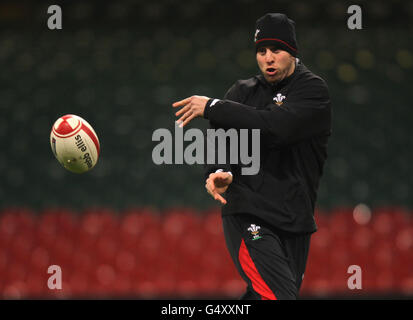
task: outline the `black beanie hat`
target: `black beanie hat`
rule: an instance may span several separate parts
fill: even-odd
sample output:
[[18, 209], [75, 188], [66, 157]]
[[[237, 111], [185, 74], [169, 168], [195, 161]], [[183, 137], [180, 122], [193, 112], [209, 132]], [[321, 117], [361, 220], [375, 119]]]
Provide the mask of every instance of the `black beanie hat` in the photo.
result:
[[285, 14], [275, 13], [268, 13], [256, 21], [256, 30], [254, 39], [256, 51], [263, 46], [273, 45], [282, 50], [289, 52], [292, 56], [297, 57], [298, 49], [295, 32], [295, 22], [287, 17]]

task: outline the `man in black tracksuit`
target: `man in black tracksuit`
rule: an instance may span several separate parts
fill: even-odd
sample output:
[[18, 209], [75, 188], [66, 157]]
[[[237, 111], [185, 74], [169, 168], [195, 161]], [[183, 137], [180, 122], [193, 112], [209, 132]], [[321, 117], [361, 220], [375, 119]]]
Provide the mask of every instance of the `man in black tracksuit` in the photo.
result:
[[298, 48], [296, 42], [294, 22], [282, 14], [267, 14], [256, 21], [255, 42], [257, 62], [262, 74], [246, 80], [239, 80], [230, 88], [223, 100], [194, 96], [175, 103], [175, 107], [184, 107], [176, 113], [180, 118], [177, 122], [184, 126], [195, 117], [202, 116], [210, 121], [212, 128], [260, 129], [260, 167], [257, 175], [243, 175], [239, 164], [215, 164], [206, 166], [206, 188], [213, 197], [224, 204], [222, 210], [224, 231], [228, 249], [240, 274], [247, 284], [247, 290], [242, 299], [297, 299], [304, 273], [310, 244], [311, 234], [317, 230], [314, 213], [319, 182], [327, 155], [327, 142], [331, 132], [331, 109], [328, 89], [324, 80], [310, 72], [297, 57]]

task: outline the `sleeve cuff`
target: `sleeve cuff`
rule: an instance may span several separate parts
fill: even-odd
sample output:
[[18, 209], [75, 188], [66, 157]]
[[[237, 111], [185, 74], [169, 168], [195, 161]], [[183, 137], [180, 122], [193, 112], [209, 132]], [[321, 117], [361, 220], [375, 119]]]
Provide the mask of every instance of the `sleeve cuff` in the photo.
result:
[[[221, 172], [225, 172], [224, 171], [223, 169], [219, 169], [214, 172], [216, 173]], [[227, 171], [227, 173], [229, 173], [232, 177], [233, 175], [231, 171]]]
[[204, 110], [204, 117], [205, 119], [209, 119], [209, 112], [211, 108], [212, 107], [219, 101], [220, 101], [219, 99], [211, 98], [207, 101], [207, 103]]

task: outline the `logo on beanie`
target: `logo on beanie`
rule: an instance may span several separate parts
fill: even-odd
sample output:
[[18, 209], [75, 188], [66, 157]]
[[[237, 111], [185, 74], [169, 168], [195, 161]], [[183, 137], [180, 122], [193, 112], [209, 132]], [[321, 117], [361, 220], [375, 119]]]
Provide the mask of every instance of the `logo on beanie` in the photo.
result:
[[255, 43], [257, 40], [257, 36], [260, 31], [258, 28], [255, 33], [254, 40]]
[[273, 99], [278, 106], [281, 106], [283, 103], [283, 101], [286, 97], [280, 93], [278, 93], [276, 97], [273, 98]]

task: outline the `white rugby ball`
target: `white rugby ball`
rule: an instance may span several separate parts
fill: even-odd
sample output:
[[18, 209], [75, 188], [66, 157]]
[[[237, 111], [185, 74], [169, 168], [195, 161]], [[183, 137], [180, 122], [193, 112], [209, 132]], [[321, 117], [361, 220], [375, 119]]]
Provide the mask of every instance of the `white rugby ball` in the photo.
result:
[[94, 130], [90, 124], [79, 116], [68, 114], [57, 119], [52, 128], [50, 136], [50, 142], [53, 153], [59, 162], [68, 170], [75, 173], [83, 173], [92, 169], [96, 164], [98, 160], [100, 152], [100, 144], [97, 136]]

